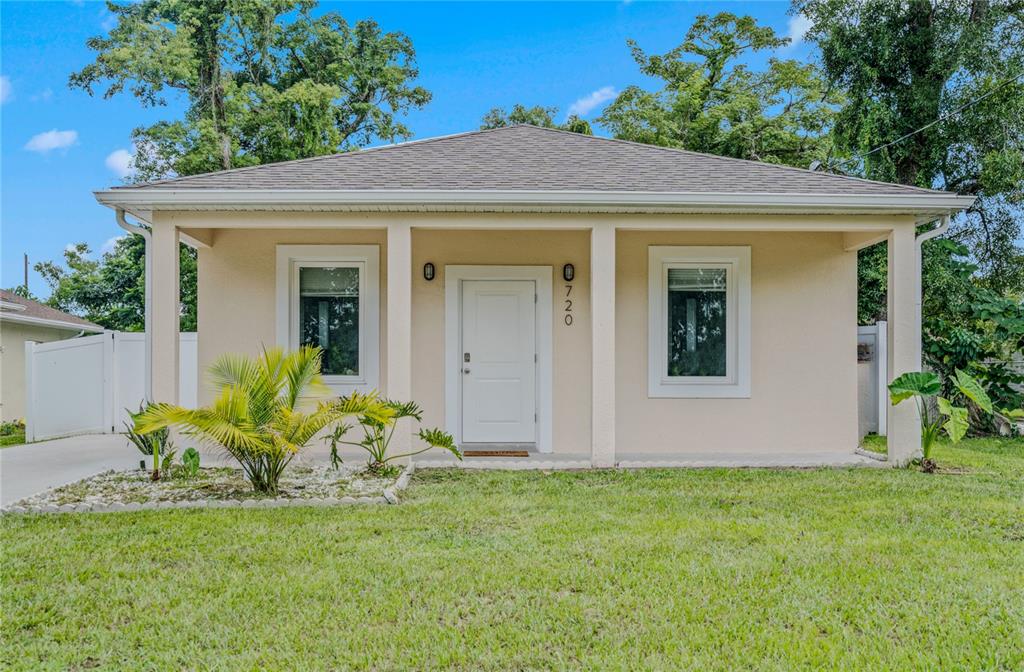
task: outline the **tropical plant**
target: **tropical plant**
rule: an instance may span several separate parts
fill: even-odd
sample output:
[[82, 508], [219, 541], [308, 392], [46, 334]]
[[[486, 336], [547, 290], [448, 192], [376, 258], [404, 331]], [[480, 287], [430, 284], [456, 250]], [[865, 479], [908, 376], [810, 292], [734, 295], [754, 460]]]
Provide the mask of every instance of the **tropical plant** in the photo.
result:
[[155, 431], [144, 433], [137, 431], [138, 419], [144, 415], [150, 407], [144, 403], [140, 405], [139, 411], [134, 413], [128, 409], [125, 409], [131, 418], [124, 422], [125, 434], [129, 441], [146, 457], [152, 457], [152, 466], [151, 477], [155, 482], [161, 478], [161, 467], [170, 467], [170, 462], [161, 458], [162, 455], [169, 456], [173, 460], [174, 450], [169, 428], [165, 427]]
[[[891, 403], [896, 405], [912, 397], [917, 404], [921, 423], [922, 453], [921, 465], [923, 470], [931, 473], [935, 468], [935, 463], [931, 456], [933, 446], [943, 429], [955, 444], [966, 434], [970, 426], [968, 408], [955, 406], [945, 397], [939, 396], [942, 389], [942, 382], [937, 374], [929, 372], [909, 372], [901, 375], [889, 384]], [[992, 403], [979, 381], [957, 368], [952, 383], [958, 392], [986, 413], [993, 413]], [[933, 399], [937, 413], [933, 413], [931, 403]]]
[[187, 478], [195, 478], [198, 474], [200, 466], [200, 453], [193, 447], [188, 447], [182, 455], [181, 460], [182, 473]]
[[328, 400], [329, 391], [323, 383], [320, 374], [322, 352], [319, 348], [305, 346], [288, 354], [281, 348], [267, 349], [258, 357], [230, 354], [222, 356], [209, 368], [212, 382], [220, 388], [220, 394], [211, 406], [193, 410], [165, 403], [153, 404], [135, 419], [135, 431], [144, 435], [176, 425], [190, 436], [222, 448], [238, 461], [256, 493], [277, 494], [281, 475], [293, 458], [319, 432], [347, 416], [356, 415], [384, 423], [390, 418], [391, 410], [373, 395], [354, 394], [343, 399]]
[[400, 402], [392, 400], [383, 400], [383, 406], [389, 411], [385, 416], [366, 414], [361, 414], [358, 419], [358, 425], [362, 428], [363, 438], [358, 441], [347, 441], [342, 438], [355, 426], [343, 423], [339, 423], [325, 440], [330, 444], [332, 465], [336, 468], [342, 461], [337, 450], [339, 444], [345, 444], [359, 447], [367, 451], [369, 458], [367, 469], [374, 473], [383, 474], [389, 472], [393, 466], [388, 463], [401, 458], [413, 456], [434, 448], [440, 448], [449, 451], [461, 460], [462, 456], [451, 435], [436, 428], [429, 429], [419, 428], [418, 436], [427, 446], [405, 453], [389, 454], [389, 446], [399, 420], [409, 418], [418, 423], [422, 421], [422, 411], [415, 402]]

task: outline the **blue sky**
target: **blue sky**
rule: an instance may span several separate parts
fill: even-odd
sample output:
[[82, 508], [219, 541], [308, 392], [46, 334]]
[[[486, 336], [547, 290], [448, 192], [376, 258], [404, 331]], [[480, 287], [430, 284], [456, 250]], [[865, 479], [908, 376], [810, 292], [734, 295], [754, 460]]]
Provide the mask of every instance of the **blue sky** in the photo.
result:
[[[638, 71], [624, 42], [631, 37], [649, 52], [663, 53], [680, 43], [694, 16], [723, 10], [751, 14], [784, 35], [799, 34], [799, 24], [790, 21], [787, 2], [679, 3], [637, 1], [585, 3], [321, 3], [321, 9], [341, 12], [349, 21], [372, 17], [387, 31], [402, 31], [413, 39], [421, 75], [418, 81], [435, 95], [431, 104], [405, 118], [416, 139], [476, 129], [486, 110], [519, 102], [559, 107], [562, 118], [572, 106], [584, 117], [595, 118], [611, 94], [632, 83], [651, 85]], [[111, 17], [102, 2], [1, 2], [0, 7], [0, 241], [1, 287], [21, 284], [23, 253], [27, 252], [31, 262], [60, 258], [66, 244], [84, 241], [98, 254], [119, 232], [111, 211], [96, 204], [91, 191], [121, 182], [118, 165], [130, 149], [129, 134], [134, 127], [181, 116], [180, 100], [165, 108], [145, 109], [128, 94], [107, 100], [67, 89], [67, 76], [93, 60], [85, 40], [109, 30]], [[40, 296], [49, 294], [42, 279], [32, 271], [29, 287]], [[806, 58], [808, 46], [798, 43], [785, 52], [787, 57]]]

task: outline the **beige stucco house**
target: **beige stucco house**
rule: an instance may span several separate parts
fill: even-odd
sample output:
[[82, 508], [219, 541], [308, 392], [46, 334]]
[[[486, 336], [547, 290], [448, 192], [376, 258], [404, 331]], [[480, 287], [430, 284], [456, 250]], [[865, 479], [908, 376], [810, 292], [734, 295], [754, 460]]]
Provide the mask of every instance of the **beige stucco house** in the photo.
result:
[[3, 421], [12, 421], [25, 418], [26, 411], [25, 396], [25, 342], [51, 342], [104, 331], [103, 327], [6, 290], [0, 290], [0, 382], [0, 415]]
[[[199, 248], [199, 360], [202, 368], [223, 352], [256, 352], [264, 345], [323, 345], [327, 380], [338, 393], [373, 389], [423, 405], [426, 423], [447, 428], [463, 446], [520, 446], [541, 454], [583, 456], [596, 466], [610, 466], [640, 455], [683, 460], [692, 455], [734, 457], [852, 453], [857, 444], [856, 250], [889, 241], [889, 370], [893, 375], [920, 368], [918, 226], [943, 222], [972, 201], [958, 195], [518, 125], [367, 150], [98, 191], [98, 201], [115, 209], [123, 227], [125, 212], [150, 226], [152, 393], [157, 401], [177, 398], [178, 240]], [[919, 449], [914, 408], [903, 404], [889, 412], [889, 454], [899, 462]]]

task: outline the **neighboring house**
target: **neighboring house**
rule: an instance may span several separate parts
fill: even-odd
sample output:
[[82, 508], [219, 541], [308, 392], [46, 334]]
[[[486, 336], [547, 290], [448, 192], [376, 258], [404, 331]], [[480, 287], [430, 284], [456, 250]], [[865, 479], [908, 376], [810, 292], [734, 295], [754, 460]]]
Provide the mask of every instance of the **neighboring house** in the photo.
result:
[[[852, 452], [858, 443], [856, 315], [857, 249], [882, 241], [889, 241], [889, 371], [894, 375], [920, 366], [918, 226], [944, 219], [973, 202], [970, 197], [533, 127], [517, 126], [412, 142], [368, 150], [115, 188], [97, 193], [99, 202], [126, 213], [151, 224], [152, 387], [156, 400], [177, 398], [178, 240], [199, 248], [199, 367], [225, 352], [258, 352], [263, 345], [319, 344], [325, 348], [324, 373], [335, 391], [374, 390], [422, 404], [427, 424], [447, 428], [462, 445], [525, 446], [539, 452], [590, 457], [594, 466], [609, 466], [631, 457], [762, 456]], [[912, 404], [889, 412], [890, 456], [903, 461], [920, 447]]]
[[87, 333], [98, 333], [104, 331], [103, 327], [29, 299], [24, 298], [10, 291], [0, 290], [0, 381], [0, 412], [3, 422], [25, 418], [25, 342], [48, 342], [66, 339]]

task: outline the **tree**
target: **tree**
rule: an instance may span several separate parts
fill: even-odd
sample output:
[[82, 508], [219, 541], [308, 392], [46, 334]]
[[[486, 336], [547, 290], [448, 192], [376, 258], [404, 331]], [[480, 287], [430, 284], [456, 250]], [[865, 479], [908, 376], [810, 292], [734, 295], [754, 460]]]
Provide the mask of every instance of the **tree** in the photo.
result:
[[[112, 251], [103, 254], [99, 259], [91, 258], [89, 246], [85, 243], [70, 246], [64, 251], [64, 265], [50, 261], [37, 263], [34, 267], [42, 276], [52, 290], [46, 303], [57, 309], [81, 316], [108, 329], [123, 331], [144, 331], [144, 300], [145, 296], [144, 275], [145, 247], [143, 237], [135, 235], [127, 235], [118, 238]], [[196, 255], [193, 249], [182, 245], [180, 261], [181, 311], [180, 330], [195, 331], [197, 327], [196, 302]]]
[[831, 86], [845, 90], [846, 99], [835, 121], [834, 139], [840, 151], [861, 155], [856, 162], [840, 164], [839, 169], [875, 179], [952, 191], [979, 197], [972, 209], [955, 220], [951, 238], [968, 244], [980, 271], [979, 281], [999, 292], [1024, 289], [1021, 254], [1016, 245], [1024, 212], [1024, 45], [1024, 3], [981, 0], [933, 3], [926, 0], [889, 1], [795, 0], [792, 12], [805, 14], [813, 26], [806, 36], [820, 47], [822, 66]]
[[840, 95], [824, 84], [815, 65], [771, 57], [765, 70], [756, 72], [740, 62], [753, 53], [778, 49], [790, 41], [777, 35], [771, 28], [759, 26], [753, 18], [724, 12], [712, 16], [698, 15], [681, 45], [663, 55], [648, 55], [633, 40], [627, 42], [642, 73], [665, 83], [659, 91], [649, 91], [637, 85], [626, 87], [597, 120], [617, 138], [732, 157], [806, 167], [813, 161], [827, 158], [830, 146], [828, 134]]
[[564, 124], [557, 124], [554, 120], [559, 108], [539, 106], [529, 107], [516, 103], [508, 113], [504, 108], [494, 107], [482, 117], [481, 129], [490, 129], [523, 124], [529, 124], [546, 128], [554, 128], [573, 132], [585, 135], [593, 135], [590, 123], [576, 115], [570, 115]]
[[397, 32], [384, 33], [372, 19], [350, 25], [335, 11], [314, 17], [312, 0], [277, 0], [255, 3], [239, 0], [146, 0], [138, 3], [107, 3], [118, 22], [108, 35], [90, 38], [86, 45], [97, 54], [94, 62], [70, 76], [69, 85], [91, 93], [102, 84], [106, 99], [127, 90], [146, 107], [164, 106], [170, 92], [182, 95], [188, 103], [184, 119], [164, 121], [134, 130], [136, 180], [146, 180], [321, 155], [363, 146], [375, 139], [409, 138], [410, 130], [396, 118], [409, 110], [424, 107], [432, 95], [412, 82], [418, 77], [413, 46], [408, 36]]

